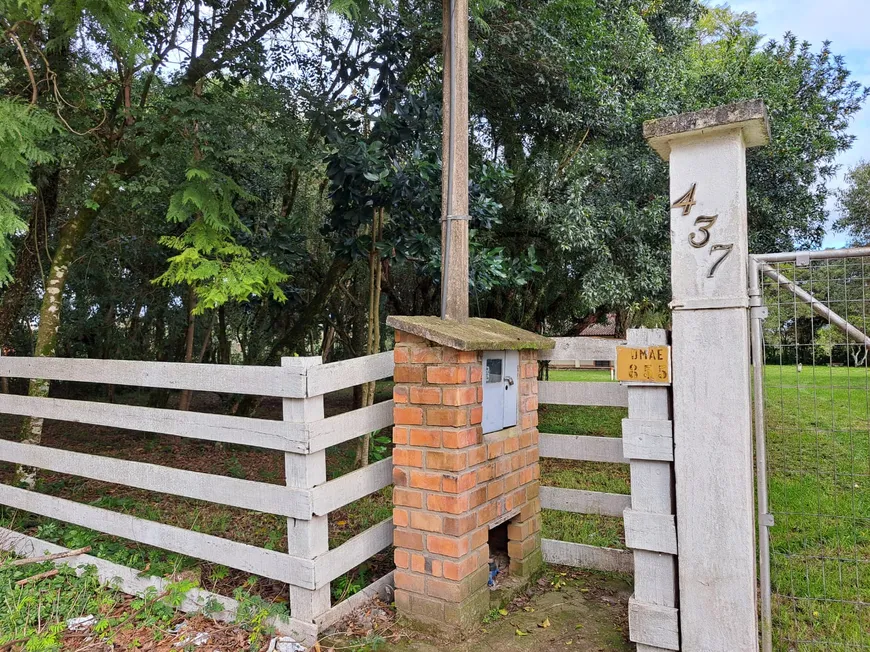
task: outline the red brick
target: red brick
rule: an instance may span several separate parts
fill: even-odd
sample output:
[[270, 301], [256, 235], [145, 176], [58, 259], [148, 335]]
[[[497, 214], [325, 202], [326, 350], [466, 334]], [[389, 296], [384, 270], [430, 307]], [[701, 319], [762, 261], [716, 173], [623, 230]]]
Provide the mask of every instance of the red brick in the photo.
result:
[[411, 527], [429, 532], [442, 532], [442, 524], [441, 517], [435, 514], [424, 512], [411, 512]]
[[482, 381], [482, 365], [475, 365], [471, 367], [470, 381], [468, 382], [474, 383], [478, 383]]
[[479, 429], [475, 427], [458, 430], [445, 430], [442, 435], [443, 446], [447, 448], [464, 448], [478, 443], [480, 438]]
[[443, 525], [443, 533], [447, 535], [460, 536], [469, 532], [478, 525], [478, 520], [474, 513], [460, 516], [444, 516], [442, 521]]
[[468, 499], [469, 507], [473, 509], [481, 505], [485, 502], [486, 498], [486, 487], [479, 487], [468, 493]]
[[393, 431], [393, 443], [397, 445], [403, 445], [408, 443], [409, 439], [409, 428], [401, 426], [394, 426]]
[[533, 481], [534, 477], [534, 472], [533, 467], [526, 467], [520, 470], [520, 484], [526, 484]]
[[434, 534], [427, 536], [427, 550], [432, 553], [454, 558], [458, 558], [463, 556], [469, 552], [469, 537], [447, 537]]
[[401, 548], [413, 550], [423, 550], [423, 534], [419, 532], [415, 532], [397, 528], [394, 531], [394, 544], [397, 548]]
[[393, 512], [393, 520], [394, 526], [399, 527], [407, 527], [409, 523], [409, 514], [408, 510], [394, 507]]
[[475, 351], [461, 351], [447, 347], [444, 347], [443, 352], [443, 362], [454, 362], [464, 364], [474, 363], [479, 361], [479, 353]]
[[412, 491], [404, 488], [394, 487], [393, 492], [393, 504], [399, 506], [405, 506], [409, 507], [422, 508], [423, 504], [423, 493], [416, 491]]
[[408, 347], [402, 346], [396, 346], [394, 349], [394, 363], [398, 365], [408, 363], [410, 358], [409, 354]]
[[469, 490], [477, 485], [476, 475], [475, 471], [468, 472], [455, 476], [445, 476], [443, 480], [443, 491], [447, 493], [458, 493]]
[[[519, 450], [519, 436], [513, 436], [505, 439], [503, 443], [504, 445], [503, 449], [506, 454], [515, 452], [515, 451]], [[413, 435], [413, 429], [412, 431], [412, 437]]]
[[410, 446], [433, 447], [440, 447], [441, 443], [441, 434], [440, 430], [427, 429], [423, 428], [412, 428], [410, 432]]
[[397, 425], [423, 425], [423, 409], [418, 407], [394, 406], [394, 420]]
[[445, 578], [456, 581], [460, 581], [475, 571], [479, 566], [479, 561], [476, 555], [472, 555], [461, 561], [444, 561], [443, 566], [443, 574]]
[[428, 344], [428, 340], [422, 337], [403, 331], [397, 330], [395, 333], [395, 341], [407, 344]]
[[504, 450], [504, 441], [500, 440], [487, 444], [487, 457], [491, 460], [503, 454]]
[[454, 471], [464, 470], [467, 466], [467, 454], [463, 451], [428, 451], [426, 455], [426, 469], [432, 469]]
[[412, 347], [410, 351], [411, 362], [419, 364], [431, 364], [441, 362], [442, 356], [442, 347]]
[[486, 485], [486, 499], [491, 500], [503, 494], [505, 490], [505, 485], [504, 480], [498, 480], [492, 481]]
[[483, 414], [481, 406], [471, 408], [470, 413], [470, 423], [473, 425], [481, 424]]
[[419, 384], [423, 382], [424, 376], [424, 366], [415, 365], [397, 364], [394, 369], [394, 381], [398, 383]]
[[497, 515], [497, 510], [495, 501], [483, 506], [477, 513], [477, 526], [488, 525]]
[[524, 454], [520, 453], [517, 453], [512, 455], [510, 459], [511, 463], [511, 470], [515, 471], [521, 468], [524, 464]]
[[538, 401], [537, 396], [533, 395], [527, 397], [522, 400], [522, 410], [529, 412], [536, 411], [538, 408]]
[[477, 474], [477, 483], [480, 484], [488, 481], [492, 479], [494, 471], [494, 463], [490, 463], [478, 468], [476, 472]]
[[426, 558], [423, 554], [410, 554], [410, 566], [411, 570], [417, 573], [426, 573]]
[[482, 385], [478, 385], [478, 390], [477, 388], [478, 395], [477, 400], [478, 404], [483, 402], [483, 397], [484, 393]]
[[410, 402], [415, 404], [434, 405], [441, 404], [441, 390], [438, 388], [422, 386], [411, 386], [410, 391]]
[[427, 584], [426, 594], [433, 598], [437, 598], [452, 603], [458, 603], [462, 601], [463, 597], [463, 588], [461, 584], [455, 582], [443, 580], [430, 579]]
[[468, 412], [467, 408], [435, 407], [428, 407], [426, 410], [426, 423], [430, 426], [449, 426], [458, 427], [467, 425], [468, 421]]
[[428, 559], [429, 565], [429, 570], [430, 574], [434, 577], [439, 577], [439, 578], [443, 576], [443, 565], [442, 560], [438, 559]]
[[394, 448], [393, 453], [393, 459], [394, 465], [416, 467], [421, 468], [423, 465], [423, 453], [421, 450], [406, 448]]
[[394, 486], [403, 487], [407, 486], [408, 482], [407, 474], [405, 470], [399, 467], [394, 467], [392, 472], [393, 482]]
[[394, 572], [394, 582], [396, 588], [416, 593], [425, 593], [425, 577], [399, 569]]
[[431, 494], [427, 496], [427, 508], [432, 511], [439, 512], [444, 512], [452, 514], [461, 514], [468, 510], [469, 506], [469, 498], [468, 494], [450, 495]]
[[509, 492], [515, 489], [520, 486], [521, 471], [517, 471], [508, 475], [504, 478], [504, 484], [505, 492]]
[[466, 382], [468, 376], [466, 367], [462, 366], [430, 366], [426, 368], [426, 377], [429, 383], [436, 384], [462, 384]]
[[435, 473], [428, 473], [423, 471], [411, 470], [409, 478], [409, 486], [415, 488], [423, 489], [433, 491], [440, 491], [442, 478], [441, 474]]
[[528, 501], [521, 511], [519, 520], [524, 521], [541, 512], [540, 502], [540, 498], [535, 498]]
[[519, 444], [521, 449], [527, 448], [532, 445], [533, 431], [525, 431], [520, 434], [519, 439]]
[[506, 499], [505, 504], [507, 510], [512, 510], [523, 505], [526, 501], [525, 488], [519, 488], [508, 495]]
[[474, 466], [487, 461], [486, 449], [486, 445], [482, 445], [468, 449], [468, 462], [469, 466]]
[[408, 387], [403, 385], [397, 385], [394, 387], [393, 396], [394, 402], [398, 404], [404, 404], [408, 403], [409, 394]]
[[475, 531], [470, 536], [470, 541], [471, 549], [475, 549], [486, 544], [487, 544], [489, 536], [489, 525], [482, 527]]
[[[511, 466], [510, 458], [502, 456], [495, 461], [495, 476], [500, 477], [510, 472]], [[394, 461], [395, 459], [395, 451], [394, 453]]]
[[443, 392], [443, 401], [444, 405], [455, 406], [463, 406], [473, 404], [477, 402], [477, 388], [472, 385], [467, 387], [451, 388], [445, 388]]
[[406, 550], [400, 549], [394, 549], [394, 562], [397, 568], [405, 569], [409, 568], [410, 564], [410, 554]]

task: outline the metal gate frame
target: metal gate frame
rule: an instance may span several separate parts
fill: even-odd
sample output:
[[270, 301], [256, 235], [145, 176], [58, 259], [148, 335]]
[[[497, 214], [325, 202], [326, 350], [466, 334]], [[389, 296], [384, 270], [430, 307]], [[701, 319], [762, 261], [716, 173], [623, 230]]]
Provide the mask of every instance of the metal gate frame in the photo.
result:
[[796, 266], [807, 266], [815, 260], [853, 258], [870, 256], [870, 247], [831, 250], [750, 255], [749, 262], [750, 332], [750, 343], [753, 374], [753, 395], [754, 429], [756, 453], [758, 541], [759, 566], [761, 643], [762, 652], [772, 652], [772, 626], [770, 536], [769, 529], [774, 525], [773, 516], [769, 510], [768, 480], [764, 403], [764, 369], [765, 355], [762, 323], [769, 313], [763, 302], [761, 275], [765, 275], [786, 288], [818, 314], [856, 340], [862, 340], [870, 348], [870, 338], [789, 279], [776, 272], [769, 263], [794, 262]]

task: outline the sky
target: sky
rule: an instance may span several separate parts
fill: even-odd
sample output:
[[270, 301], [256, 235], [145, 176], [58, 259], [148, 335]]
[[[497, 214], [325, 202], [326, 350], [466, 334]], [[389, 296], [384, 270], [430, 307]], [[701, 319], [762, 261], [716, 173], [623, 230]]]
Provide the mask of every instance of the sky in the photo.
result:
[[[751, 11], [756, 13], [758, 21], [757, 30], [768, 38], [781, 38], [785, 32], [792, 31], [799, 39], [808, 41], [818, 48], [826, 39], [832, 41], [832, 53], [844, 56], [846, 67], [852, 72], [853, 78], [866, 86], [870, 86], [870, 8], [870, 0], [733, 0], [728, 3], [734, 11]], [[837, 181], [832, 185], [839, 188], [844, 185], [843, 178], [846, 170], [863, 159], [870, 160], [870, 107], [866, 106], [853, 120], [850, 131], [857, 137], [851, 149], [841, 154], [837, 161], [841, 166]], [[822, 247], [843, 247], [846, 243], [846, 236], [829, 229]], [[837, 218], [836, 202], [830, 198], [828, 205], [830, 223]]]

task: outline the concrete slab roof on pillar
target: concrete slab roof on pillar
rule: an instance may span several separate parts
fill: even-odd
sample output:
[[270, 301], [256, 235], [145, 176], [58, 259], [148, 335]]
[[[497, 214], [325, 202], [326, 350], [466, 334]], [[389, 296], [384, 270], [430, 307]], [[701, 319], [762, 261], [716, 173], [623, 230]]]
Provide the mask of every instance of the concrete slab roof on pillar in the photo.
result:
[[394, 328], [461, 351], [500, 350], [543, 350], [555, 348], [554, 340], [494, 319], [474, 318], [463, 321], [443, 320], [437, 317], [425, 316], [408, 317], [404, 316], [392, 316], [387, 319], [387, 324]]
[[665, 160], [669, 159], [671, 148], [670, 143], [676, 140], [738, 129], [742, 129], [745, 142], [747, 148], [765, 145], [770, 142], [770, 129], [766, 107], [760, 98], [647, 121], [643, 125], [643, 135], [653, 149]]

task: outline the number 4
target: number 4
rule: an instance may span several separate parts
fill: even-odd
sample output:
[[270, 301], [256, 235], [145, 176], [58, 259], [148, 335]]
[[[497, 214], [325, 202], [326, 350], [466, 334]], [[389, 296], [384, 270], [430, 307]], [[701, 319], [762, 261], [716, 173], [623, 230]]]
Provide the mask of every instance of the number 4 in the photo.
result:
[[682, 215], [685, 216], [689, 215], [693, 206], [697, 203], [694, 199], [697, 184], [693, 183], [689, 191], [672, 204], [672, 208], [683, 208]]

